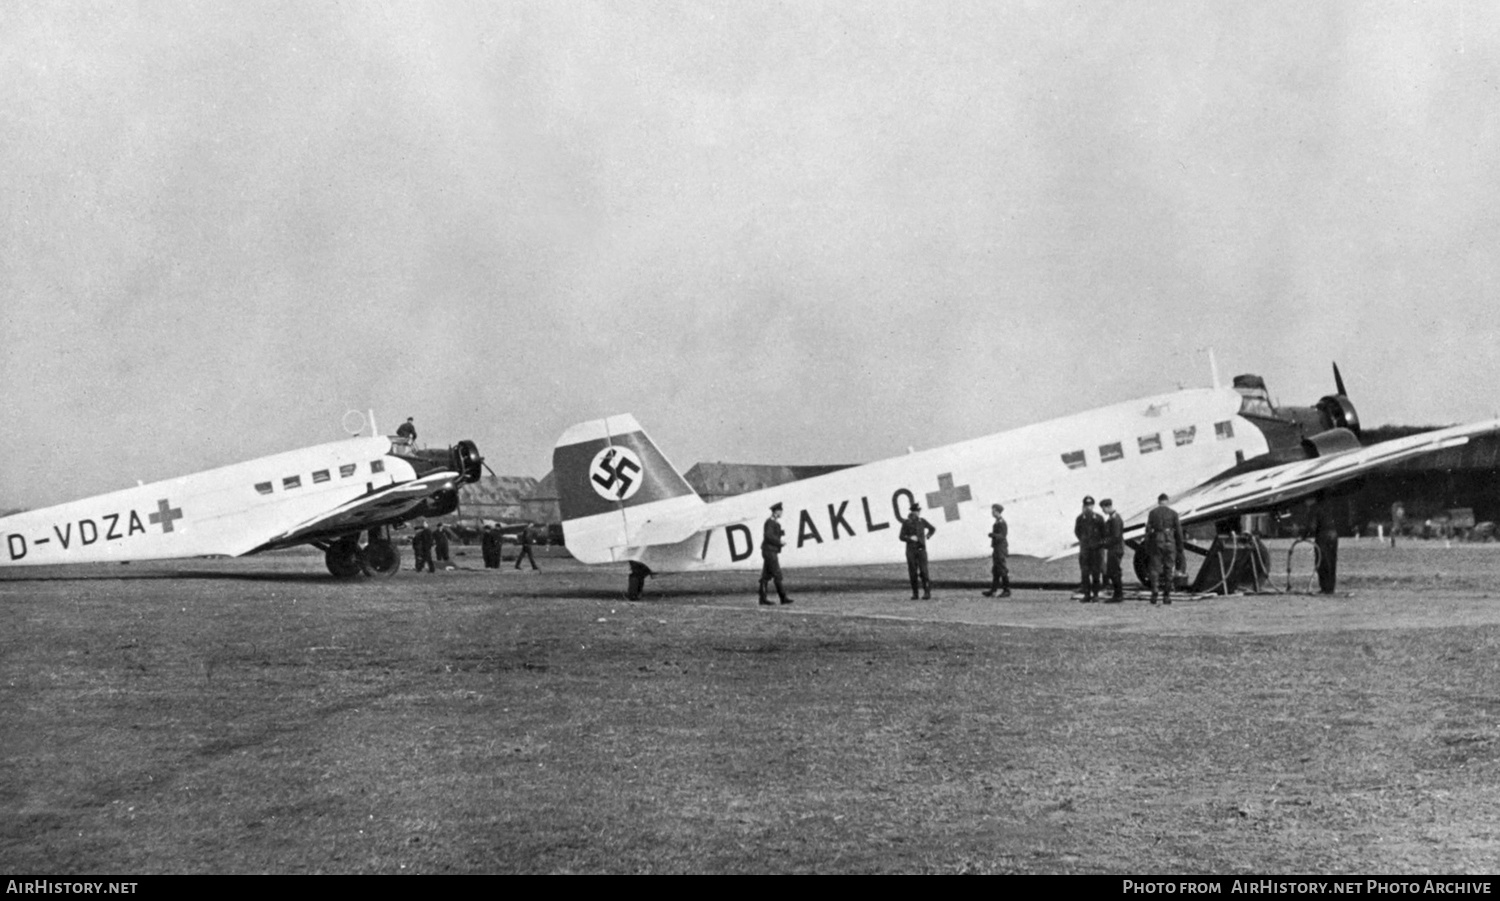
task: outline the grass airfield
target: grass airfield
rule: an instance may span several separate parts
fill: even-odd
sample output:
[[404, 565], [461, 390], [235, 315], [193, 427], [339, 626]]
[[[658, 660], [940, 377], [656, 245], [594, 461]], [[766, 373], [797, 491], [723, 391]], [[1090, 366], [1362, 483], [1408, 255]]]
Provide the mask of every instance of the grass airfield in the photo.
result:
[[[285, 553], [246, 559], [0, 571], [0, 869], [7, 873], [338, 872], [810, 872], [1463, 874], [1493, 872], [1500, 855], [1500, 546], [1343, 541], [1339, 596], [1310, 596], [1311, 548], [1292, 551], [1292, 594], [1081, 606], [1064, 591], [1022, 587], [1010, 600], [986, 600], [987, 563], [934, 564], [934, 601], [910, 602], [902, 566], [787, 572], [793, 607], [757, 608], [753, 574], [668, 576], [650, 580], [645, 602], [623, 601], [624, 567], [590, 568], [540, 555], [543, 572], [481, 569], [475, 547], [451, 571], [348, 584], [327, 577], [319, 554]], [[1013, 579], [1036, 584], [1072, 581], [1077, 564], [1013, 561]], [[1286, 590], [1287, 544], [1272, 544], [1274, 587]]]

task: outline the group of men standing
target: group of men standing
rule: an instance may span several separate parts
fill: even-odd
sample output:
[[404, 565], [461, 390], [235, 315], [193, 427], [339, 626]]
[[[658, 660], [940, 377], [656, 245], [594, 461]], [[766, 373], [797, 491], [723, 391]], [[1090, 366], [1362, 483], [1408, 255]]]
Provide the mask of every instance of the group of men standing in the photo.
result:
[[[1094, 497], [1086, 496], [1075, 524], [1075, 535], [1079, 540], [1083, 603], [1100, 602], [1104, 583], [1113, 590], [1104, 603], [1117, 603], [1123, 600], [1122, 566], [1125, 549], [1123, 520], [1108, 497], [1101, 502], [1102, 514], [1094, 510]], [[1151, 604], [1170, 603], [1172, 582], [1178, 570], [1185, 569], [1183, 529], [1176, 513], [1167, 505], [1168, 495], [1162, 494], [1148, 516], [1145, 543], [1150, 559]], [[921, 505], [912, 502], [898, 536], [904, 545], [913, 600], [932, 599], [926, 542], [937, 530], [921, 514]], [[774, 583], [781, 605], [794, 603], [785, 593], [779, 555], [784, 546], [784, 531], [779, 521], [784, 507], [778, 502], [770, 507], [770, 516], [765, 522], [761, 547], [763, 565], [759, 583], [759, 604], [771, 607], [777, 603], [768, 599], [768, 585]], [[992, 582], [984, 597], [1011, 597], [1008, 569], [1008, 528], [1002, 503], [991, 506], [993, 521], [989, 535], [992, 551]]]
[[[1075, 536], [1078, 540], [1082, 603], [1118, 603], [1123, 601], [1122, 566], [1125, 548], [1123, 519], [1115, 509], [1111, 499], [1105, 497], [1100, 504], [1103, 513], [1094, 511], [1094, 497], [1085, 495], [1081, 512], [1075, 521]], [[1162, 603], [1170, 605], [1172, 584], [1177, 572], [1185, 569], [1185, 543], [1180, 518], [1168, 504], [1168, 496], [1164, 493], [1158, 496], [1158, 503], [1148, 514], [1143, 545], [1149, 559], [1149, 578], [1152, 604]], [[1107, 583], [1112, 591], [1108, 597], [1103, 597], [1103, 588]]]
[[[501, 530], [486, 522], [483, 528], [481, 539], [481, 549], [485, 568], [498, 569], [503, 561], [502, 549], [503, 543]], [[531, 527], [529, 523], [521, 529], [518, 539], [521, 547], [516, 559], [514, 568], [519, 570], [523, 560], [529, 561], [533, 570], [539, 570], [532, 551], [533, 542], [530, 532]]]

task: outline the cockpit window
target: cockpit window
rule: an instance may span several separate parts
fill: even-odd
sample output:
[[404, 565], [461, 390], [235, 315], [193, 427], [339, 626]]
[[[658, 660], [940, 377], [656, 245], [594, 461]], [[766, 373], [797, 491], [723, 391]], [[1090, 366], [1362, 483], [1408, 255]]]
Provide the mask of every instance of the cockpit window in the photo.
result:
[[1274, 410], [1266, 397], [1254, 395], [1248, 395], [1243, 397], [1240, 411], [1241, 415], [1270, 418], [1275, 416]]

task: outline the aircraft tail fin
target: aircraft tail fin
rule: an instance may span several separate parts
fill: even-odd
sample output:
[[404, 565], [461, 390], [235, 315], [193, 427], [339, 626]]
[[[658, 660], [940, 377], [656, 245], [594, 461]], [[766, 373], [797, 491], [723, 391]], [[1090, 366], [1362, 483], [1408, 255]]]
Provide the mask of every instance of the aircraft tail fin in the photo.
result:
[[704, 514], [705, 503], [650, 439], [632, 415], [622, 414], [575, 425], [564, 432], [554, 447], [553, 462], [566, 547], [581, 562], [594, 563], [632, 559], [632, 549], [648, 545], [674, 543], [693, 535]]

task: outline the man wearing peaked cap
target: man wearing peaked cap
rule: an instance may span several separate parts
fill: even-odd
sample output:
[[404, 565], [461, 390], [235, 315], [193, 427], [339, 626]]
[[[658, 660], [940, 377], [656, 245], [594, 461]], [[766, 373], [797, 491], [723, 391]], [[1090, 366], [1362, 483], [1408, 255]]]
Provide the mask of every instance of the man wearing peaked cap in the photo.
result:
[[1094, 497], [1085, 495], [1082, 504], [1082, 509], [1075, 521], [1075, 536], [1078, 542], [1081, 579], [1081, 603], [1098, 602], [1102, 587], [1102, 559], [1104, 532], [1104, 520], [1094, 509]]
[[1105, 520], [1105, 526], [1103, 538], [1105, 559], [1104, 572], [1104, 580], [1111, 588], [1111, 594], [1105, 603], [1121, 603], [1123, 599], [1122, 565], [1125, 546], [1123, 535], [1124, 525], [1121, 515], [1115, 510], [1111, 499], [1103, 499], [1100, 504]]
[[926, 540], [937, 531], [929, 522], [920, 516], [921, 506], [912, 502], [908, 518], [903, 522], [899, 537], [905, 546], [909, 577], [913, 600], [918, 599], [918, 589], [920, 585], [923, 599], [931, 599]]
[[784, 545], [784, 531], [779, 522], [783, 509], [782, 503], [778, 502], [770, 506], [770, 516], [765, 522], [761, 547], [763, 566], [759, 582], [759, 605], [774, 607], [775, 603], [768, 600], [767, 591], [768, 582], [773, 581], [781, 604], [785, 605], [794, 603], [784, 591], [782, 574], [779, 562], [779, 554]]

